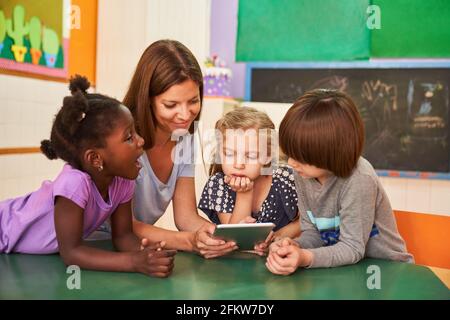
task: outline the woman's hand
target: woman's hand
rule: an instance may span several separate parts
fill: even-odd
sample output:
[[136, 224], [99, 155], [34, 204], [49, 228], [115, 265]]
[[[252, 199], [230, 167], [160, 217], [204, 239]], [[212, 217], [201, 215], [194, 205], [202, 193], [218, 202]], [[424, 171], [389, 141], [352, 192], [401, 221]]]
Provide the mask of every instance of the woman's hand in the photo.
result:
[[237, 249], [236, 243], [232, 242], [227, 242], [221, 239], [214, 238], [212, 235], [215, 229], [215, 225], [209, 223], [205, 223], [202, 227], [195, 232], [193, 240], [193, 250], [198, 253], [205, 258], [209, 259], [225, 255]]
[[226, 183], [230, 186], [233, 191], [238, 192], [247, 192], [253, 189], [253, 181], [252, 181], [247, 177], [226, 176], [224, 178], [225, 183]]
[[151, 276], [164, 278], [169, 276], [173, 270], [174, 264], [174, 258], [177, 251], [175, 250], [167, 250], [163, 249], [165, 245], [163, 241], [158, 243], [150, 244], [147, 239], [142, 239], [141, 244], [141, 250], [133, 253], [132, 259], [134, 268], [135, 271]]

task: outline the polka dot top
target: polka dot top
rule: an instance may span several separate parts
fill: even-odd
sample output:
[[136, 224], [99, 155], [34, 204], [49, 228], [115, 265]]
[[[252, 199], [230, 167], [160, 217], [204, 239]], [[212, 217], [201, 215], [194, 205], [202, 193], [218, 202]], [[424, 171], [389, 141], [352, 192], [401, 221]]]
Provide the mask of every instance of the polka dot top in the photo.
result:
[[[292, 168], [284, 165], [274, 169], [272, 175], [272, 183], [268, 195], [262, 204], [259, 212], [252, 213], [252, 217], [255, 218], [257, 223], [268, 222], [272, 222], [277, 226], [273, 229], [275, 231], [287, 225], [297, 217], [298, 210], [297, 205], [297, 195]], [[233, 191], [229, 185], [224, 182], [224, 173], [219, 172], [209, 178], [203, 190], [198, 206], [210, 219], [214, 224], [221, 224], [217, 213], [232, 213], [234, 209], [236, 197], [236, 192]]]

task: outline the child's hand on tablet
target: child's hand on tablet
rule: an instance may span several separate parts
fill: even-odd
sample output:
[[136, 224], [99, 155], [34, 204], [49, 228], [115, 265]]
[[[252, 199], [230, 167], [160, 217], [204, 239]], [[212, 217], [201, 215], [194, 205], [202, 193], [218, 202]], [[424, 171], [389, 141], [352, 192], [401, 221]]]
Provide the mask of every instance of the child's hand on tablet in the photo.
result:
[[254, 249], [255, 253], [261, 256], [266, 255], [269, 247], [273, 240], [274, 236], [274, 232], [272, 231], [271, 231], [264, 242], [261, 242], [255, 245]]

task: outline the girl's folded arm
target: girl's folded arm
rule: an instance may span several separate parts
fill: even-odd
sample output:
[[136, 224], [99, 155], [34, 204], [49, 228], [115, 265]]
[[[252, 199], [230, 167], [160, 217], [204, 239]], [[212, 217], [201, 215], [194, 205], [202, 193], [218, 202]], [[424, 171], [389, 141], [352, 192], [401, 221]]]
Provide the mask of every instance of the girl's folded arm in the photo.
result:
[[133, 260], [135, 253], [130, 252], [126, 253], [112, 252], [86, 246], [82, 243], [83, 229], [83, 209], [67, 198], [61, 197], [57, 197], [55, 201], [55, 228], [61, 257], [66, 265], [76, 265], [82, 268], [87, 269], [109, 271], [135, 271]]
[[253, 190], [249, 190], [251, 191], [241, 192], [237, 192], [236, 195], [236, 200], [233, 211], [229, 220], [227, 222], [231, 224], [239, 223], [247, 217], [251, 216], [252, 204], [253, 194]]
[[131, 201], [120, 204], [113, 214], [111, 216], [112, 238], [113, 243], [116, 250], [121, 251], [138, 251], [140, 248], [140, 239], [134, 234], [133, 229], [133, 223]]

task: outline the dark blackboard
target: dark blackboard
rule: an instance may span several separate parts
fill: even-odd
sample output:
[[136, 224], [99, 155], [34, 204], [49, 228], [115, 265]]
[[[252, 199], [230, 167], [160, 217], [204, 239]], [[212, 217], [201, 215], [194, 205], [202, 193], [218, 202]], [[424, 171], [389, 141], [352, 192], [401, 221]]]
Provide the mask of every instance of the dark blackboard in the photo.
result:
[[364, 121], [366, 130], [366, 142], [364, 155], [376, 169], [390, 170], [438, 172], [450, 173], [450, 144], [449, 103], [450, 69], [446, 68], [383, 69], [379, 68], [365, 69], [313, 69], [251, 68], [250, 101], [291, 103], [305, 91], [316, 88], [327, 88], [338, 89], [350, 94], [356, 103]]

